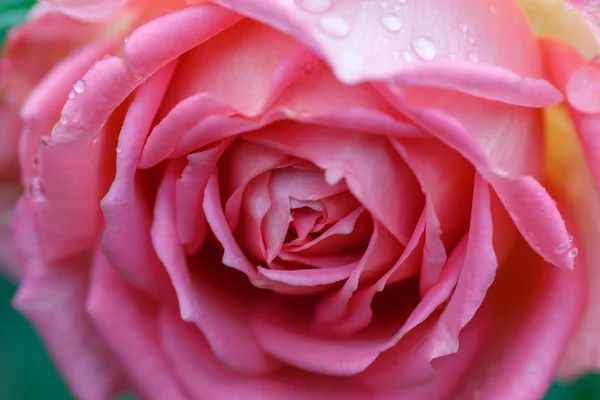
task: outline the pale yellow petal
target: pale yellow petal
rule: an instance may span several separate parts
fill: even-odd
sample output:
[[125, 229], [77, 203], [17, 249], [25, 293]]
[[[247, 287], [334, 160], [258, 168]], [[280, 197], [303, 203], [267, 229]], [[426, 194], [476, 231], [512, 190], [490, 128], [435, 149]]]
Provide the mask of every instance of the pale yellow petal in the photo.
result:
[[535, 33], [541, 37], [546, 37], [560, 40], [579, 50], [582, 54], [588, 58], [592, 57], [600, 53], [600, 48], [589, 28], [577, 12], [565, 10], [565, 0], [516, 0], [525, 12]]

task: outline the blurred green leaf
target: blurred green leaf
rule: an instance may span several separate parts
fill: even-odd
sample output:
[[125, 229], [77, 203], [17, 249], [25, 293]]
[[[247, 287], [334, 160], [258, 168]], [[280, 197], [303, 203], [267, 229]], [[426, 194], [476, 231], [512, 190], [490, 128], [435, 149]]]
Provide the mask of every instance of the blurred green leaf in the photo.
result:
[[14, 285], [6, 280], [0, 278], [0, 400], [40, 400], [44, 399], [61, 400], [68, 400], [72, 399], [53, 366], [40, 340], [28, 322], [12, 308], [10, 301], [15, 291]]
[[35, 0], [0, 0], [0, 44], [4, 41], [6, 35], [10, 28], [24, 20], [30, 7], [35, 3]]

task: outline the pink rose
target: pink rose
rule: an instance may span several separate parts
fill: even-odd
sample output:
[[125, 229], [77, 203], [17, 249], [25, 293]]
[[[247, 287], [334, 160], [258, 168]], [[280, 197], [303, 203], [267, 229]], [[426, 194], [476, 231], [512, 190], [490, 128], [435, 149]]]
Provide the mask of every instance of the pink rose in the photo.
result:
[[[598, 203], [586, 162], [597, 160], [592, 124], [573, 107], [571, 119], [561, 101], [573, 101], [567, 86], [585, 60], [565, 44], [538, 40], [516, 2], [485, 0], [351, 1], [333, 0], [97, 1], [47, 0], [55, 11], [43, 10], [11, 36], [3, 65], [22, 59], [26, 78], [42, 72], [23, 87], [12, 88], [17, 72], [6, 73], [3, 94], [28, 97], [16, 119], [17, 100], [0, 109], [16, 126], [5, 135], [18, 141], [23, 193], [13, 214], [22, 279], [15, 304], [35, 324], [77, 399], [104, 399], [130, 385], [146, 399], [473, 399], [531, 399], [543, 396], [568, 348], [561, 372], [566, 377], [594, 367], [584, 356], [596, 344], [585, 340], [593, 329], [593, 296], [585, 276], [595, 276]], [[41, 51], [24, 46], [46, 29], [53, 18], [63, 21]], [[35, 61], [75, 36], [81, 41], [43, 67]]]

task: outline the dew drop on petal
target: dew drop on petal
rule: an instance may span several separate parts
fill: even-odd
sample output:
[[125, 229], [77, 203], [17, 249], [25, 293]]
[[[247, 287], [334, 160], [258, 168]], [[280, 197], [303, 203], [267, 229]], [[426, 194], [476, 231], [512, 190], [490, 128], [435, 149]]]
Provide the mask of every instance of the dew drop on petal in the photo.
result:
[[72, 100], [73, 99], [75, 99], [77, 94], [76, 94], [74, 90], [71, 90], [68, 95], [68, 98]]
[[562, 242], [558, 244], [557, 244], [555, 248], [555, 253], [558, 254], [563, 254], [570, 249], [571, 246], [570, 243], [566, 242]]
[[74, 81], [73, 86], [73, 91], [77, 94], [81, 94], [85, 92], [86, 88], [86, 82], [82, 79], [78, 79]]
[[467, 42], [470, 44], [474, 44], [475, 43], [475, 39], [471, 36], [468, 36], [467, 38]]
[[427, 37], [423, 36], [419, 36], [412, 40], [411, 44], [413, 49], [419, 57], [423, 60], [428, 61], [433, 59], [436, 55], [436, 49], [435, 45], [432, 40]]
[[351, 28], [350, 24], [346, 20], [339, 16], [335, 15], [327, 15], [322, 18], [319, 23], [320, 29], [326, 34], [333, 37], [340, 38], [345, 38], [350, 34]]
[[27, 188], [27, 192], [30, 197], [35, 200], [42, 200], [45, 194], [45, 190], [41, 182], [39, 177], [34, 177], [30, 182]]
[[463, 32], [467, 32], [468, 28], [468, 25], [465, 23], [459, 23], [459, 29]]
[[381, 17], [380, 21], [382, 25], [387, 31], [392, 32], [396, 32], [400, 30], [402, 26], [400, 19], [396, 16], [392, 14], [386, 14]]
[[578, 256], [579, 255], [579, 251], [577, 247], [574, 247], [570, 249], [569, 253], [569, 257], [574, 258]]
[[119, 145], [117, 148], [116, 146], [116, 152], [117, 154], [121, 154], [122, 153], [122, 149]]
[[59, 120], [58, 119], [58, 124], [63, 125], [67, 124], [68, 120], [68, 118], [63, 114], [61, 114]]
[[50, 137], [48, 136], [42, 136], [39, 142], [41, 146], [47, 147], [49, 144]]
[[317, 14], [319, 13], [323, 13], [327, 11], [331, 8], [331, 0], [300, 0], [300, 6], [305, 12]]
[[476, 64], [477, 63], [479, 62], [479, 58], [476, 53], [471, 53], [467, 56], [469, 61]]
[[405, 62], [412, 62], [414, 58], [413, 57], [412, 53], [409, 51], [404, 51], [402, 54], [402, 58], [403, 58]]
[[39, 165], [39, 155], [37, 154], [33, 157], [32, 164], [33, 166], [37, 168]]

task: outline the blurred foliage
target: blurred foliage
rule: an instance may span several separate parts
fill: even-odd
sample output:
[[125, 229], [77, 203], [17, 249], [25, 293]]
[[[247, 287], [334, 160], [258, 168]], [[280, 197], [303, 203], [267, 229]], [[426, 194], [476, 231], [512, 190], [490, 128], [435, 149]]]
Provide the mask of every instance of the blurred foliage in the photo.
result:
[[0, 43], [2, 43], [7, 33], [12, 26], [22, 21], [25, 17], [29, 9], [35, 2], [35, 0], [0, 0]]
[[[12, 308], [10, 301], [15, 291], [14, 285], [0, 277], [0, 399], [5, 400], [68, 400], [72, 399], [68, 391], [55, 370], [40, 340], [32, 328], [25, 319]], [[553, 385], [547, 395], [545, 400], [577, 400], [600, 399], [600, 376], [589, 375], [570, 385], [557, 383]], [[0, 43], [2, 43], [9, 29], [24, 19], [28, 10], [35, 2], [34, 0], [0, 0]], [[124, 396], [120, 399], [134, 398], [130, 396]]]

